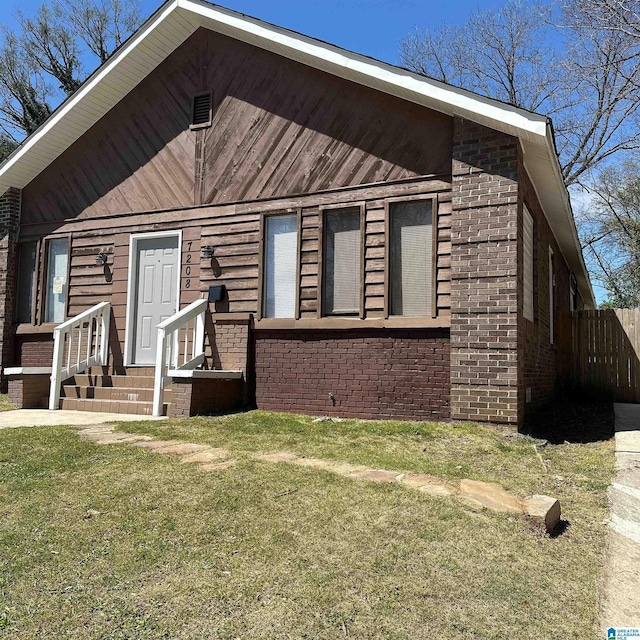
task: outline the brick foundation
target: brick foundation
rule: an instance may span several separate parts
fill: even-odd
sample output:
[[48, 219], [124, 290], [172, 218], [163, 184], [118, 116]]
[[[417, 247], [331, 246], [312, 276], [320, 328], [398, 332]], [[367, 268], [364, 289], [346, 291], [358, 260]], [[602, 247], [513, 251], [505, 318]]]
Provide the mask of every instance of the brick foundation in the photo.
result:
[[518, 144], [515, 138], [456, 117], [454, 124], [452, 210], [451, 303], [451, 415], [452, 419], [518, 424], [518, 384], [517, 345], [518, 297], [517, 281], [518, 165]]
[[238, 409], [243, 406], [245, 381], [241, 380], [197, 379], [174, 378], [172, 382], [171, 402], [168, 409], [168, 416], [173, 417], [185, 417], [199, 415], [204, 415]]
[[[15, 298], [17, 267], [17, 242], [19, 234], [21, 199], [21, 191], [10, 187], [0, 198], [0, 274], [3, 274], [0, 278], [0, 372], [6, 367], [13, 364], [14, 352], [13, 325], [15, 314]], [[7, 388], [7, 378], [0, 373], [0, 392], [5, 392]]]
[[50, 374], [30, 374], [28, 375], [19, 375], [11, 376], [8, 380], [8, 386], [9, 402], [19, 409], [48, 408], [48, 398], [50, 390]]
[[253, 348], [255, 356], [256, 404], [259, 409], [370, 419], [397, 419], [426, 420], [447, 419], [449, 415], [450, 366], [449, 357], [449, 334], [447, 330], [375, 330], [329, 331], [262, 330], [253, 332]]

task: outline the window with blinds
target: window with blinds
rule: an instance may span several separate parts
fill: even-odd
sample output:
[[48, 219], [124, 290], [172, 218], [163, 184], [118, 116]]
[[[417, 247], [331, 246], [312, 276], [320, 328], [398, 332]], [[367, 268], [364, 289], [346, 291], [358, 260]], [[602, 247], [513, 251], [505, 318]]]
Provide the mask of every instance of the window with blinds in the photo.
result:
[[327, 315], [355, 315], [360, 313], [361, 269], [361, 247], [360, 208], [325, 211], [323, 225], [324, 232], [323, 279], [323, 313]]
[[523, 285], [523, 314], [526, 319], [534, 322], [534, 288], [533, 284], [534, 276], [534, 262], [533, 253], [534, 245], [533, 236], [534, 232], [533, 227], [533, 219], [526, 207], [523, 207]]
[[16, 321], [19, 323], [33, 323], [33, 296], [37, 265], [37, 254], [38, 242], [22, 243], [19, 248], [18, 277], [16, 315]]
[[403, 316], [432, 316], [433, 278], [433, 200], [421, 200], [390, 204], [389, 212], [390, 217], [389, 224], [390, 235], [389, 244], [389, 309], [390, 315]]
[[271, 216], [266, 218], [264, 258], [264, 299], [263, 312], [265, 318], [295, 318], [297, 259], [297, 215], [286, 215], [284, 216]]

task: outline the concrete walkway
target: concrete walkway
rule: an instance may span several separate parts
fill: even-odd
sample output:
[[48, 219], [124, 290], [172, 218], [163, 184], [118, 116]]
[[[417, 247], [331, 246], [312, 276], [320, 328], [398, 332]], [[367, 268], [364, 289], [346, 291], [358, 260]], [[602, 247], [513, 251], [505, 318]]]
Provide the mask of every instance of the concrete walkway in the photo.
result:
[[102, 424], [110, 422], [124, 422], [150, 420], [160, 420], [165, 418], [159, 417], [114, 413], [98, 413], [94, 412], [61, 410], [54, 411], [35, 409], [20, 409], [0, 413], [0, 429], [23, 427], [50, 426], [80, 426]]
[[605, 567], [601, 593], [601, 614], [600, 618], [603, 630], [613, 627], [640, 627], [640, 404], [623, 404], [615, 403], [615, 439], [616, 477], [609, 491], [611, 518], [605, 558]]

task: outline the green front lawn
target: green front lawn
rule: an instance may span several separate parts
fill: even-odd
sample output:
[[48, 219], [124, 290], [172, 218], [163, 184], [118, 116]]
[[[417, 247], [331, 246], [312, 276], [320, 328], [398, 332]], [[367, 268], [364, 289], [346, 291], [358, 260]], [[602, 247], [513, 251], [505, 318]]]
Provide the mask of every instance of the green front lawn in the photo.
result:
[[0, 394], [0, 412], [12, 410], [16, 407], [10, 404], [8, 399], [8, 395], [4, 394]]
[[[419, 638], [493, 639], [501, 637], [591, 639], [595, 637], [596, 584], [600, 571], [607, 513], [606, 489], [614, 471], [612, 443], [548, 446], [540, 450], [547, 468], [546, 473], [529, 438], [507, 438], [480, 426], [390, 422], [313, 423], [310, 417], [251, 412], [224, 417], [122, 424], [123, 430], [227, 447], [239, 464], [223, 471], [206, 472], [193, 465], [127, 445], [101, 446], [79, 439], [72, 428], [11, 429], [0, 432], [0, 638], [194, 638]], [[569, 529], [554, 540], [541, 534], [523, 518], [474, 508], [455, 498], [433, 498], [401, 486], [356, 481], [314, 469], [256, 461], [251, 453], [280, 451], [355, 462], [386, 469], [428, 472], [454, 480], [465, 477], [499, 482], [517, 494], [546, 493], [560, 498]]]

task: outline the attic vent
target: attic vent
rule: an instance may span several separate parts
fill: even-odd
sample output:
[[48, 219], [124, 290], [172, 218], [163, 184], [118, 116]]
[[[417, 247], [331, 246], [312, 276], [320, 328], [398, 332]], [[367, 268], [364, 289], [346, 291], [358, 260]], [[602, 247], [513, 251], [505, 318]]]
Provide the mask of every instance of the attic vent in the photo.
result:
[[192, 126], [196, 127], [201, 126], [207, 126], [211, 124], [211, 92], [194, 96], [193, 101], [192, 122]]

